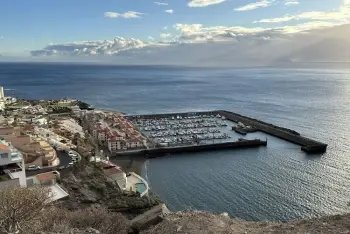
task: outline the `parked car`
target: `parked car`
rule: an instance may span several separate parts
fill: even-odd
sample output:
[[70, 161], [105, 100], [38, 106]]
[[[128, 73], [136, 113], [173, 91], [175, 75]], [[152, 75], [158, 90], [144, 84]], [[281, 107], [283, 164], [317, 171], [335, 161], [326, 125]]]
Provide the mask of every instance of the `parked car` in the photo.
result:
[[27, 170], [31, 171], [35, 170], [39, 170], [42, 168], [39, 166], [35, 165], [31, 165], [29, 166], [28, 166]]
[[74, 152], [70, 152], [67, 154], [71, 157], [77, 157], [77, 154], [73, 153]]

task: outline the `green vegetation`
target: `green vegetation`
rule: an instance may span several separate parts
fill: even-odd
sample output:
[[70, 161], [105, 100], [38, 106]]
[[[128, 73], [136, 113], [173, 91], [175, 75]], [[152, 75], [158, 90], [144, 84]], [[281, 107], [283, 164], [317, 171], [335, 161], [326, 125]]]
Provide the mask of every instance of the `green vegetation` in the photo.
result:
[[66, 106], [51, 106], [50, 109], [50, 113], [56, 114], [65, 113], [70, 113], [72, 112], [70, 108]]
[[9, 179], [6, 175], [2, 175], [1, 177], [0, 175], [0, 182], [9, 180]]

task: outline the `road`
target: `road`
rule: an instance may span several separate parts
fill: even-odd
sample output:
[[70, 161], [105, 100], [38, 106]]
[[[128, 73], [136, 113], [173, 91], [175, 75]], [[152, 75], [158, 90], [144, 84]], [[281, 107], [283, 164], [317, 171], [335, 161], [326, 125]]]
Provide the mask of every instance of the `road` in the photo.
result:
[[28, 171], [27, 169], [26, 173], [27, 178], [28, 177], [33, 176], [38, 174], [47, 172], [55, 170], [60, 167], [67, 166], [72, 160], [65, 151], [56, 151], [57, 153], [57, 155], [60, 161], [60, 163], [57, 167], [53, 167], [43, 168], [39, 170]]

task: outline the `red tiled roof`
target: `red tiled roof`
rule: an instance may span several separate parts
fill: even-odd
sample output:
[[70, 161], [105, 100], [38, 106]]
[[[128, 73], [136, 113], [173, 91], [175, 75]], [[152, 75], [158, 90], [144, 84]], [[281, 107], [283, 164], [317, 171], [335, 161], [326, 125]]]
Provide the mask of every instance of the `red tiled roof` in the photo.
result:
[[36, 175], [36, 179], [40, 181], [46, 181], [51, 180], [56, 178], [56, 176], [57, 175], [53, 174], [53, 172], [46, 172], [48, 173], [44, 173]]
[[0, 150], [8, 152], [10, 152], [10, 149], [8, 148], [9, 147], [3, 144], [0, 144]]
[[118, 174], [122, 172], [121, 170], [115, 167], [112, 168], [104, 170], [105, 174], [108, 175]]

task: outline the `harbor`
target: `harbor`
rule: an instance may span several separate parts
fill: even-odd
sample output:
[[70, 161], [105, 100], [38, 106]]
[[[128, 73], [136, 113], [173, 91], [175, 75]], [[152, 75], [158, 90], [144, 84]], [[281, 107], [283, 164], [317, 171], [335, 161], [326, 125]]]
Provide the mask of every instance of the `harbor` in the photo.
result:
[[[256, 147], [264, 146], [268, 145], [267, 139], [250, 139], [250, 133], [260, 132], [301, 146], [301, 150], [307, 153], [321, 153], [325, 152], [328, 145], [302, 136], [297, 132], [293, 130], [277, 126], [231, 112], [223, 110], [217, 111], [178, 113], [130, 116], [126, 116], [143, 135], [148, 138], [151, 143], [146, 149], [142, 149], [131, 152], [117, 152], [117, 155], [143, 155], [149, 157], [181, 152], [188, 152], [208, 150], [216, 150], [232, 148]], [[237, 134], [242, 136], [237, 138]]]

